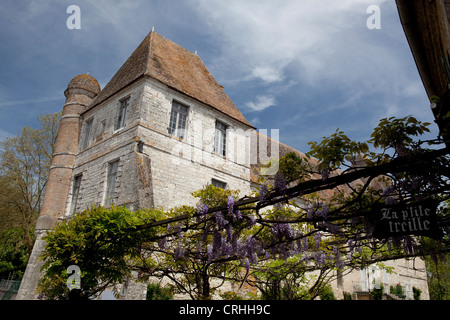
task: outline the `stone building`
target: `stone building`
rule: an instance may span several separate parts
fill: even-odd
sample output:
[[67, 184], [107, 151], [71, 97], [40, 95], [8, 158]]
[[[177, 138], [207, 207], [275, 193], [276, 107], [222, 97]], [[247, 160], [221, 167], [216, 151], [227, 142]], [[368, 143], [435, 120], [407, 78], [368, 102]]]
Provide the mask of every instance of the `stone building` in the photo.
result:
[[[66, 99], [50, 170], [48, 183], [36, 229], [36, 242], [18, 293], [18, 299], [35, 299], [40, 266], [37, 258], [44, 245], [42, 238], [46, 231], [51, 229], [57, 220], [74, 214], [93, 204], [98, 204], [108, 207], [113, 203], [134, 210], [151, 207], [161, 207], [165, 209], [184, 204], [195, 205], [191, 193], [210, 183], [219, 187], [241, 190], [241, 195], [249, 195], [255, 183], [253, 167], [258, 162], [280, 152], [280, 156], [295, 150], [277, 142], [270, 145], [271, 152], [256, 155], [250, 140], [255, 137], [254, 128], [245, 118], [208, 71], [198, 55], [192, 53], [152, 31], [145, 38], [105, 87], [101, 90], [96, 80], [91, 75], [79, 75], [72, 79], [65, 92]], [[142, 298], [146, 288], [138, 285], [129, 287], [127, 298]], [[422, 269], [420, 287], [427, 297], [426, 278]], [[344, 278], [340, 277], [338, 290], [342, 291]]]

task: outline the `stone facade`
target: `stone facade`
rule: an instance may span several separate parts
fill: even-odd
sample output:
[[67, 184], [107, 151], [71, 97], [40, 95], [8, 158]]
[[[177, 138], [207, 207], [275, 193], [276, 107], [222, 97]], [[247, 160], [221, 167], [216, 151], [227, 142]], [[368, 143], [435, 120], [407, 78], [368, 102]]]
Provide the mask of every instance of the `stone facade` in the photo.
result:
[[[125, 205], [133, 210], [143, 207], [155, 206], [166, 209], [183, 204], [194, 204], [194, 198], [189, 194], [216, 179], [224, 182], [231, 188], [240, 190], [245, 194], [250, 193], [250, 169], [248, 160], [244, 158], [239, 162], [235, 159], [215, 153], [213, 148], [215, 125], [216, 120], [227, 124], [230, 131], [227, 146], [235, 146], [241, 153], [248, 153], [248, 138], [243, 135], [236, 137], [231, 131], [246, 131], [248, 127], [177, 92], [152, 79], [145, 79], [131, 86], [118, 95], [83, 113], [84, 124], [81, 130], [81, 142], [85, 138], [85, 126], [88, 121], [92, 121], [88, 146], [83, 150], [79, 150], [73, 170], [73, 176], [82, 176], [75, 208], [72, 208], [74, 178], [66, 207], [66, 215], [83, 209], [92, 204], [105, 205], [107, 184], [108, 164], [119, 159], [119, 164], [113, 202], [117, 205]], [[186, 135], [183, 140], [167, 133], [173, 100], [182, 103], [188, 107]], [[117, 111], [123, 99], [130, 97], [125, 126], [119, 130], [114, 130], [114, 124], [117, 119]], [[143, 187], [147, 189], [140, 196]], [[231, 142], [234, 136], [236, 142]], [[226, 154], [232, 154], [231, 150]]]

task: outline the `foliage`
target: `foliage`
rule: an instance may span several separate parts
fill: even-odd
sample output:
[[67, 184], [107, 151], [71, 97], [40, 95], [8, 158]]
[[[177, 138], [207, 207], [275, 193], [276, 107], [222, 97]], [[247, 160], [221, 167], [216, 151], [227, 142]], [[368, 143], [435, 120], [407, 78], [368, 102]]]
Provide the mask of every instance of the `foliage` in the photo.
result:
[[281, 260], [276, 260], [267, 262], [263, 265], [258, 267], [252, 274], [253, 280], [248, 282], [258, 288], [262, 295], [262, 299], [273, 300], [310, 300], [313, 292], [309, 289], [316, 286], [311, 286], [311, 282], [314, 283], [314, 276], [307, 276], [305, 267], [298, 257], [294, 257], [285, 261]]
[[330, 285], [325, 285], [327, 286], [324, 286], [320, 293], [320, 299], [323, 300], [337, 300]]
[[173, 299], [173, 296], [172, 289], [168, 287], [162, 287], [160, 283], [153, 283], [149, 282], [147, 286], [146, 300], [169, 300]]
[[368, 147], [367, 143], [355, 142], [348, 138], [344, 133], [337, 128], [336, 132], [329, 137], [323, 137], [323, 139], [320, 143], [314, 142], [309, 143], [311, 150], [307, 155], [314, 157], [320, 161], [319, 168], [318, 166], [319, 171], [328, 170], [335, 170], [341, 167], [342, 164], [351, 160], [351, 157], [359, 154], [363, 154], [368, 151]]
[[26, 267], [28, 256], [27, 249], [22, 240], [23, 238], [23, 229], [17, 228], [10, 228], [0, 233], [0, 279], [21, 279]]
[[44, 262], [42, 269], [44, 273], [41, 279], [38, 290], [40, 294], [49, 299], [68, 299], [69, 291], [66, 285], [68, 276], [67, 269], [70, 265], [77, 265], [81, 271], [81, 295], [85, 298], [90, 298], [102, 292], [107, 287], [120, 283], [132, 272], [128, 265], [139, 258], [142, 241], [152, 236], [159, 230], [155, 228], [131, 232], [136, 226], [151, 220], [156, 220], [163, 217], [163, 212], [156, 210], [140, 210], [136, 212], [131, 212], [123, 207], [113, 207], [109, 209], [105, 209], [99, 206], [93, 206], [69, 219], [59, 222], [44, 238], [46, 245], [41, 257]]
[[425, 256], [426, 269], [428, 274], [428, 284], [430, 299], [433, 300], [450, 300], [450, 253], [444, 254], [433, 254], [429, 256]]
[[419, 289], [415, 287], [413, 287], [413, 294], [414, 300], [420, 300], [420, 298], [422, 291]]
[[33, 233], [36, 220], [40, 210], [43, 194], [47, 180], [55, 140], [61, 113], [45, 114], [38, 117], [40, 125], [36, 130], [27, 126], [16, 136], [10, 137], [0, 143], [0, 231], [14, 227], [23, 228], [23, 240], [29, 254], [32, 249], [34, 241]]
[[382, 300], [384, 289], [383, 285], [380, 285], [379, 288], [375, 288], [370, 292], [370, 296], [371, 300]]
[[352, 296], [353, 295], [348, 292], [343, 291], [345, 292], [343, 292], [344, 300], [353, 300]]

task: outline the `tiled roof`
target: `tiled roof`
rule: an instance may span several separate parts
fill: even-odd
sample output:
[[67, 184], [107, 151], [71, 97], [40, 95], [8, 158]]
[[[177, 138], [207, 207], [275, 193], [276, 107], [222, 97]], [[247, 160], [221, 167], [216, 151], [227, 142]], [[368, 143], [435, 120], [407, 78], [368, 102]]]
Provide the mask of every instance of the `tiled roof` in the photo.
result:
[[[263, 139], [262, 146], [267, 145], [267, 150], [261, 154], [264, 157], [279, 159], [285, 156], [289, 153], [293, 152], [304, 161], [309, 163], [315, 171], [320, 162], [316, 159], [312, 157], [308, 157], [303, 153], [276, 140], [274, 140], [256, 131], [256, 135], [252, 135], [250, 143], [257, 148], [252, 148], [257, 154], [257, 163], [250, 166], [250, 178], [253, 183], [259, 184], [263, 183], [259, 180], [260, 174], [260, 169], [262, 165], [267, 164], [260, 157], [260, 140]], [[340, 190], [349, 195], [353, 191], [345, 184], [333, 189], [326, 189], [318, 192], [318, 195], [323, 199], [327, 199], [331, 198], [336, 190]], [[371, 181], [370, 185], [376, 189], [384, 189], [387, 185], [375, 179]], [[364, 185], [364, 180], [358, 179], [348, 184], [353, 188], [355, 188], [359, 185]], [[273, 182], [275, 174], [267, 176], [263, 176], [267, 183], [272, 184]], [[272, 144], [278, 145], [279, 154], [271, 155], [272, 148]], [[309, 175], [310, 179], [321, 179], [321, 175], [316, 173]], [[364, 167], [365, 165], [361, 157], [355, 167]], [[338, 170], [330, 175], [332, 176], [343, 173], [342, 171]], [[290, 187], [295, 186], [295, 181], [288, 186]], [[273, 150], [276, 151], [276, 146]]]
[[199, 57], [199, 56], [187, 50], [156, 33], [152, 31], [145, 38], [92, 103], [92, 107], [100, 103], [134, 81], [144, 76], [148, 76], [157, 80], [176, 90], [204, 103], [246, 125], [253, 127], [245, 118], [224, 91], [222, 86], [218, 84]]

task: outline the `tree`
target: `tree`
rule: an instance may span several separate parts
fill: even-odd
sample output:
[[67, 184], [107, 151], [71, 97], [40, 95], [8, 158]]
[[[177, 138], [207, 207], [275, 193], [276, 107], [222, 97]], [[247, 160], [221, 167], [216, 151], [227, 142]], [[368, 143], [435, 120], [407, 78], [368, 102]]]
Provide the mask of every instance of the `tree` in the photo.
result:
[[9, 137], [4, 141], [0, 143], [0, 187], [0, 212], [2, 224], [1, 230], [7, 229], [11, 226], [18, 227], [23, 229], [24, 241], [28, 251], [31, 252], [33, 245], [33, 235], [35, 223], [40, 210], [43, 194], [48, 177], [52, 154], [60, 117], [60, 113], [53, 114], [45, 114], [38, 117], [40, 124], [39, 129], [34, 129], [27, 126], [22, 129], [21, 133], [14, 137]]
[[[422, 240], [423, 245], [427, 247], [430, 252], [430, 255], [424, 257], [426, 268], [428, 275], [428, 285], [431, 300], [450, 300], [450, 253], [443, 251], [443, 244], [438, 242], [429, 241], [427, 238]], [[450, 201], [446, 201], [440, 209], [442, 211], [448, 216], [450, 209]]]
[[5, 278], [12, 277], [18, 280], [22, 277], [26, 267], [26, 263], [33, 247], [34, 241], [34, 228], [40, 209], [43, 194], [47, 180], [60, 114], [45, 114], [38, 117], [40, 124], [38, 130], [26, 126], [16, 137], [11, 137], [0, 143], [0, 277]]
[[[312, 142], [310, 151], [306, 158], [291, 153], [280, 159], [280, 172], [266, 180], [254, 194], [238, 199], [237, 192], [231, 190], [221, 191], [209, 186], [194, 194], [201, 199], [196, 207], [185, 206], [155, 215], [154, 209], [151, 221], [137, 221], [127, 229], [120, 228], [120, 237], [140, 235], [134, 244], [133, 258], [121, 264], [121, 275], [114, 278], [108, 275], [108, 270], [98, 266], [97, 277], [101, 283], [118, 281], [133, 268], [153, 276], [170, 278], [181, 292], [188, 293], [193, 299], [209, 299], [214, 290], [211, 285], [214, 278], [220, 285], [225, 280], [257, 287], [264, 297], [281, 299], [290, 298], [314, 298], [326, 292], [326, 284], [331, 278], [332, 270], [349, 270], [392, 259], [438, 254], [449, 250], [448, 228], [449, 218], [448, 211], [437, 212], [437, 232], [434, 239], [421, 235], [402, 234], [385, 238], [374, 237], [378, 207], [395, 204], [409, 204], [429, 199], [439, 203], [449, 199], [449, 149], [425, 149], [425, 144], [439, 146], [445, 142], [440, 138], [426, 142], [413, 139], [427, 131], [428, 123], [423, 123], [411, 117], [382, 119], [368, 142], [354, 142], [339, 130], [319, 143]], [[65, 232], [74, 233], [70, 220], [49, 232], [44, 257], [47, 261], [42, 286], [43, 291], [56, 289], [54, 279], [65, 279], [64, 267], [74, 263], [73, 255], [84, 254], [93, 247], [103, 248], [104, 243], [79, 244], [75, 238], [65, 238]], [[316, 270], [320, 274], [309, 288], [304, 279], [307, 272]], [[106, 259], [124, 259], [106, 250], [95, 255]], [[86, 296], [98, 291], [102, 283], [87, 289]], [[77, 236], [92, 232], [84, 227], [78, 227]], [[106, 216], [113, 214], [120, 218], [115, 209], [103, 212]], [[86, 270], [92, 270], [91, 261], [84, 259]], [[90, 229], [99, 228], [94, 223]], [[63, 286], [63, 280], [55, 283]]]
[[99, 206], [93, 206], [69, 220], [57, 223], [53, 230], [45, 235], [46, 248], [42, 255], [44, 263], [45, 275], [41, 280], [38, 289], [39, 293], [49, 299], [68, 299], [70, 294], [67, 283], [68, 275], [67, 268], [72, 265], [78, 266], [81, 270], [80, 295], [81, 300], [95, 297], [107, 288], [123, 282], [125, 278], [131, 275], [132, 266], [138, 263], [143, 242], [147, 239], [154, 237], [160, 228], [149, 229], [133, 232], [129, 232], [144, 221], [159, 220], [162, 216], [162, 212], [155, 210], [140, 210], [136, 212], [132, 212], [122, 207], [113, 207], [109, 209], [105, 209]]

